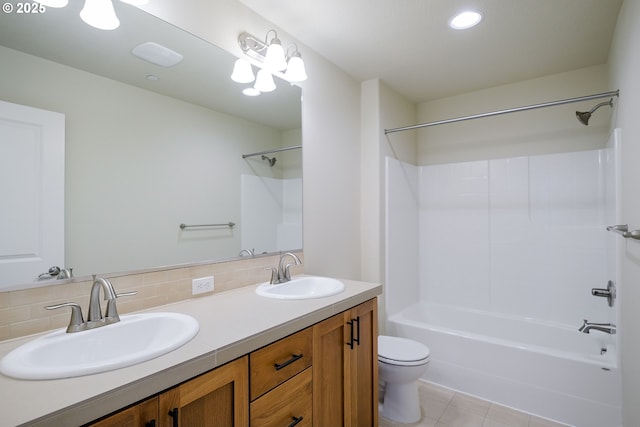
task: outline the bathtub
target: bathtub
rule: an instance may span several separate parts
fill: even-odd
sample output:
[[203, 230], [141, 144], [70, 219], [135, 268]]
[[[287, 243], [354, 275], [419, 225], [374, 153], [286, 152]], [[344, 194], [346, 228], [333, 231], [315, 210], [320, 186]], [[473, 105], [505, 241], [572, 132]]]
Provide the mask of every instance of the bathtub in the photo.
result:
[[584, 334], [577, 331], [578, 324], [572, 327], [550, 323], [541, 323], [528, 319], [448, 306], [419, 303], [387, 318], [387, 334], [413, 339], [427, 345], [432, 353], [429, 367], [423, 379], [456, 390], [542, 417], [578, 427], [621, 427], [621, 384], [615, 340], [607, 334], [596, 332]]

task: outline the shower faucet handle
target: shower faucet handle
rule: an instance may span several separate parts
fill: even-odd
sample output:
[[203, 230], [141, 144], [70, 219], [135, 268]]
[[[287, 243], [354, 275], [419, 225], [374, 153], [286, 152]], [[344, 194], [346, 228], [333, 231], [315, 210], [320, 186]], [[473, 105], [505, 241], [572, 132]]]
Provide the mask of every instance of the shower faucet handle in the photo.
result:
[[602, 297], [606, 297], [609, 307], [613, 307], [616, 296], [616, 292], [615, 285], [610, 279], [607, 284], [607, 288], [592, 288], [591, 292], [593, 296]]

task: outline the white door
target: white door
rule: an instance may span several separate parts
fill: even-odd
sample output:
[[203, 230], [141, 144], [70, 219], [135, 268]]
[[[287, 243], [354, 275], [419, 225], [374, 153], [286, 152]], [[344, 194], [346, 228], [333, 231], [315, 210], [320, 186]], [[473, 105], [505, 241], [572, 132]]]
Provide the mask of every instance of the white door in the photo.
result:
[[55, 265], [64, 268], [64, 174], [65, 152], [65, 118], [63, 114], [0, 101], [0, 291], [11, 289], [11, 285], [35, 282], [39, 275]]

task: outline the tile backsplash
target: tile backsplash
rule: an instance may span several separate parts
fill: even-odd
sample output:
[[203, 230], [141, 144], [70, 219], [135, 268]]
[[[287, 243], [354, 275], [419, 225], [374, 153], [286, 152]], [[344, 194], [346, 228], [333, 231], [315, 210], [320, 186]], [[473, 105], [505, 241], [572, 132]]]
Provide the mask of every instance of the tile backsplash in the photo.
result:
[[[222, 292], [266, 281], [270, 279], [270, 272], [264, 270], [265, 267], [277, 266], [279, 259], [279, 255], [260, 257], [184, 267], [113, 277], [107, 276], [118, 293], [134, 290], [138, 292], [135, 296], [122, 297], [118, 301], [118, 312], [124, 314], [189, 299], [211, 295], [211, 293], [192, 296], [191, 291], [191, 282], [193, 278], [215, 276], [215, 293]], [[66, 302], [75, 302], [81, 305], [86, 317], [92, 280], [14, 291], [0, 292], [0, 340], [10, 339], [64, 327], [68, 324], [70, 316], [69, 309], [45, 310], [45, 306]], [[303, 265], [291, 268], [292, 274], [303, 274]], [[302, 260], [304, 255], [298, 251], [298, 255]]]

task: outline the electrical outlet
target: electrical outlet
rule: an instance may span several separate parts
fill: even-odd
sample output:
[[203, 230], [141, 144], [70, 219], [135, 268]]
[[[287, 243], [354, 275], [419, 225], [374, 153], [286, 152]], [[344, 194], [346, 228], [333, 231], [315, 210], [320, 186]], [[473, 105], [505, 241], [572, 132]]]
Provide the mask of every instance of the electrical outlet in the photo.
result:
[[194, 295], [209, 292], [214, 292], [214, 279], [213, 275], [208, 277], [199, 278], [195, 279], [192, 279], [192, 295]]

